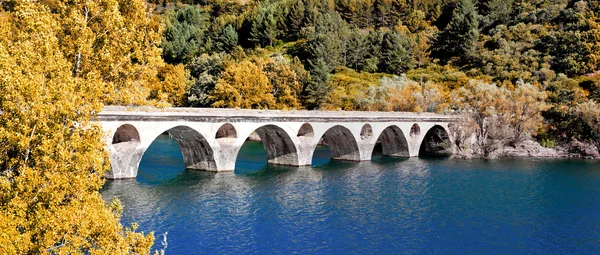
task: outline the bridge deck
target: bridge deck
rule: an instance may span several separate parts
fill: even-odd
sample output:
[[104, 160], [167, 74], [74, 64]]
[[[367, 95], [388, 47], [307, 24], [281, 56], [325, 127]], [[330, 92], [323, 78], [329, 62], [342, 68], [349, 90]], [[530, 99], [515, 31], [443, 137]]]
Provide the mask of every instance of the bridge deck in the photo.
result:
[[98, 115], [99, 121], [175, 121], [180, 120], [210, 122], [246, 122], [251, 121], [255, 122], [278, 121], [311, 122], [363, 122], [367, 121], [376, 122], [453, 122], [459, 118], [455, 115], [444, 115], [429, 113], [387, 112], [343, 111], [332, 111], [264, 110], [230, 109], [208, 108], [170, 108], [136, 107], [107, 106]]

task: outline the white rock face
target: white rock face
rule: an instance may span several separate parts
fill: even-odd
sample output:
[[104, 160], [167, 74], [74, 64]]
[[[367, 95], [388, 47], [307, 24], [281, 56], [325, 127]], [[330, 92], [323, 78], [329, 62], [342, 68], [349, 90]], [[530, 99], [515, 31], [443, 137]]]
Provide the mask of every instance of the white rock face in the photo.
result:
[[531, 140], [524, 140], [512, 146], [504, 146], [498, 153], [499, 155], [505, 157], [527, 157], [550, 158], [575, 158], [596, 159], [600, 159], [600, 154], [597, 147], [595, 145], [578, 141], [572, 141], [571, 143], [559, 146], [555, 148], [548, 148], [541, 146], [538, 142]]

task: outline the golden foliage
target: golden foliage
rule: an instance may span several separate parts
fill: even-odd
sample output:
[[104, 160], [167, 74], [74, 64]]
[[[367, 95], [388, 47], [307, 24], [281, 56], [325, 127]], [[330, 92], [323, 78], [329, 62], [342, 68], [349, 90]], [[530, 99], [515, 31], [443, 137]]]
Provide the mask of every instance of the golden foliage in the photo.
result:
[[446, 109], [449, 105], [449, 93], [445, 91], [443, 86], [430, 82], [422, 84], [409, 79], [405, 75], [388, 78], [383, 76], [379, 85], [369, 87], [365, 99], [363, 100], [362, 109], [372, 111], [393, 111], [416, 112], [421, 112], [425, 111], [432, 112], [440, 112]]
[[331, 77], [328, 84], [331, 90], [321, 108], [325, 110], [356, 110], [361, 109], [363, 103], [361, 100], [365, 98], [365, 94], [368, 88], [377, 84], [384, 75], [382, 74], [359, 73], [351, 69], [346, 68], [342, 68]]
[[[494, 84], [473, 80], [466, 86], [459, 90], [460, 100], [464, 109], [469, 111], [479, 126], [481, 139], [487, 139], [489, 134], [495, 139], [512, 139], [516, 140], [520, 139], [525, 135], [529, 135], [533, 134], [542, 126], [542, 119], [541, 112], [547, 109], [547, 104], [545, 103], [546, 93], [533, 85], [519, 81], [514, 88], [500, 87]], [[491, 119], [495, 119], [493, 124], [489, 123]]]
[[253, 109], [300, 109], [301, 107], [299, 96], [302, 90], [302, 85], [303, 81], [307, 80], [308, 72], [305, 71], [297, 59], [290, 61], [280, 56], [270, 57], [257, 57], [256, 56], [244, 60], [240, 62], [229, 62], [210, 97], [214, 102], [212, 107], [223, 107]]
[[185, 69], [182, 64], [174, 65], [169, 64], [165, 64], [165, 66], [160, 68], [158, 74], [158, 78], [160, 82], [157, 85], [157, 87], [153, 88], [150, 94], [150, 99], [156, 99], [160, 102], [166, 102], [174, 106], [179, 106], [184, 101], [184, 97], [186, 90], [186, 80]]
[[105, 93], [104, 82], [100, 72], [90, 71], [74, 75], [69, 55], [62, 53], [60, 35], [65, 27], [47, 7], [33, 1], [14, 1], [14, 7], [0, 27], [0, 230], [0, 254], [71, 254], [76, 253], [99, 254], [115, 254], [148, 253], [154, 236], [135, 232], [135, 228], [123, 229], [119, 222], [119, 211], [110, 208], [105, 205], [98, 191], [104, 182], [103, 176], [108, 167], [101, 129], [91, 124], [92, 117], [102, 109], [101, 96]]
[[138, 0], [84, 0], [80, 1], [43, 1], [52, 10], [53, 16], [58, 22], [57, 36], [60, 41], [60, 48], [69, 64], [74, 77], [98, 76], [103, 81], [100, 85], [102, 101], [107, 104], [130, 105], [148, 104], [146, 100], [152, 88], [158, 86], [157, 74], [158, 68], [163, 65], [160, 46], [162, 30], [160, 20], [147, 9], [144, 1]]
[[264, 66], [263, 69], [270, 81], [273, 88], [273, 95], [276, 101], [274, 108], [277, 109], [299, 109], [302, 107], [299, 99], [303, 86], [302, 82], [308, 80], [308, 72], [304, 70], [302, 65], [298, 59], [296, 58], [291, 62], [282, 56], [278, 56], [270, 59]]
[[213, 107], [245, 108], [248, 109], [268, 109], [276, 103], [272, 93], [272, 87], [267, 76], [262, 71], [260, 67], [247, 59], [239, 63], [231, 63], [227, 65], [211, 96], [211, 99], [214, 100]]
[[545, 102], [547, 96], [545, 92], [530, 84], [521, 81], [516, 84], [516, 86], [512, 92], [509, 101], [510, 123], [514, 130], [514, 139], [519, 139], [526, 135], [535, 135], [537, 131], [543, 124], [543, 118], [540, 113], [547, 110], [549, 106]]

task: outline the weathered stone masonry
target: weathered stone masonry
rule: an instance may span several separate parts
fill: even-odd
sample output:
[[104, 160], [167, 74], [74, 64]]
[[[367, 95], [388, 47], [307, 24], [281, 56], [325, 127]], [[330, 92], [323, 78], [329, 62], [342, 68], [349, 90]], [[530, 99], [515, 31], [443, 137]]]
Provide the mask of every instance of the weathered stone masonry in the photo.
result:
[[135, 178], [144, 152], [159, 135], [167, 133], [178, 142], [187, 168], [208, 171], [234, 171], [238, 151], [252, 132], [256, 132], [265, 146], [269, 164], [300, 166], [311, 165], [313, 154], [321, 138], [330, 148], [333, 160], [368, 161], [376, 144], [381, 142], [383, 155], [397, 157], [415, 157], [423, 154], [436, 155], [443, 153], [440, 145], [448, 141], [448, 125], [456, 119], [450, 116], [427, 114], [376, 112], [277, 111], [255, 110], [169, 108], [165, 109], [144, 108], [107, 107], [99, 114], [98, 121], [107, 134], [106, 143], [110, 153], [111, 171], [107, 173], [106, 178], [113, 179]]

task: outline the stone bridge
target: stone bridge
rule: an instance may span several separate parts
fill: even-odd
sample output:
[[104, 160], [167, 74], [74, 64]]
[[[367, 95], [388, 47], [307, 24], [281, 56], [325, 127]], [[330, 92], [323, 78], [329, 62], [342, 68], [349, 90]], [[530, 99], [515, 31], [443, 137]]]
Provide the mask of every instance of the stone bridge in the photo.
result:
[[269, 164], [300, 166], [311, 165], [313, 154], [318, 144], [322, 143], [329, 146], [333, 160], [359, 161], [369, 161], [376, 145], [380, 145], [383, 156], [402, 157], [413, 157], [425, 155], [442, 155], [447, 153], [445, 144], [449, 144], [448, 125], [455, 121], [457, 117], [431, 114], [376, 112], [239, 110], [230, 109], [158, 108], [122, 107], [105, 107], [97, 118], [107, 135], [106, 142], [110, 153], [111, 171], [105, 176], [110, 179], [136, 178], [139, 164], [145, 151], [159, 135], [166, 133], [178, 142], [186, 167], [192, 169], [218, 172], [223, 171], [233, 171], [239, 150], [250, 135], [255, 132], [263, 142]]

